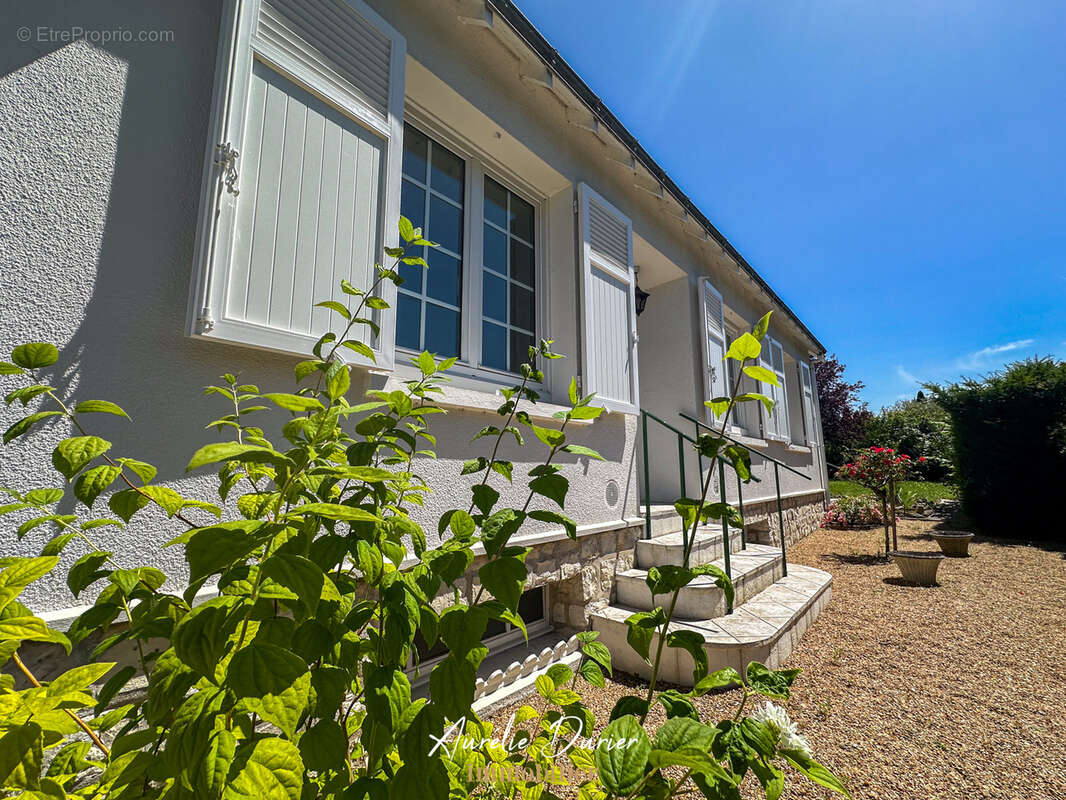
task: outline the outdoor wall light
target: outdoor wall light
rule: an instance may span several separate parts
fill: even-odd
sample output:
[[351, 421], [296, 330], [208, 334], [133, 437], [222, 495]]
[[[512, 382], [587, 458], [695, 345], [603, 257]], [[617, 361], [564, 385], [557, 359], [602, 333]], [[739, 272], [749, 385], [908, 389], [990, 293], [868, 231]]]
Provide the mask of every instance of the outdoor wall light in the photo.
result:
[[[639, 287], [639, 278], [637, 278], [635, 285], [635, 308], [637, 316], [641, 315], [644, 310], [650, 294]], [[633, 269], [636, 276], [639, 272], [639, 267]]]

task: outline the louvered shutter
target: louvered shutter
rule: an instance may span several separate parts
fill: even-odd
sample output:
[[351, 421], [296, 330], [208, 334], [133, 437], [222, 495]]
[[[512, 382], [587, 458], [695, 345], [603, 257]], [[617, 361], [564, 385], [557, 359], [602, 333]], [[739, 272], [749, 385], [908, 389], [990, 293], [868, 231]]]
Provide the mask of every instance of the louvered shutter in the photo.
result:
[[[724, 315], [724, 305], [722, 296], [707, 278], [701, 278], [699, 282], [700, 310], [704, 390], [707, 400], [728, 395], [731, 388], [728, 384], [728, 370], [724, 360], [727, 348]], [[713, 422], [713, 413], [708, 407], [707, 414], [709, 420]]]
[[[222, 31], [210, 154], [196, 255], [198, 270], [189, 312], [189, 334], [300, 354], [308, 353], [322, 332], [337, 328], [338, 318], [314, 303], [330, 299], [348, 302], [339, 285], [342, 278], [363, 289], [372, 283], [385, 246], [395, 244], [398, 217], [405, 51], [404, 39], [360, 0], [229, 0]], [[392, 366], [392, 312], [377, 313], [382, 334], [375, 339], [367, 329], [352, 329], [378, 352], [378, 365]], [[216, 144], [228, 142], [238, 151], [231, 191], [218, 164]], [[351, 350], [344, 356], [361, 361]], [[384, 298], [392, 304], [393, 288]]]
[[[766, 438], [776, 438], [780, 436], [778, 423], [780, 418], [779, 413], [780, 398], [778, 387], [764, 383], [760, 383], [759, 391], [774, 401], [774, 409], [767, 413], [763, 408], [763, 433]], [[762, 347], [759, 357], [759, 365], [773, 373], [772, 340], [767, 338], [763, 340]]]
[[629, 219], [584, 183], [579, 188], [579, 221], [582, 256], [581, 285], [583, 320], [582, 364], [584, 391], [596, 393], [598, 403], [611, 410], [635, 413], [639, 407], [636, 336], [636, 320], [632, 250], [632, 227]]
[[815, 405], [813, 379], [810, 367], [806, 362], [799, 361], [799, 368], [806, 437], [807, 444], [813, 446], [817, 444], [818, 437], [817, 419], [815, 413]]

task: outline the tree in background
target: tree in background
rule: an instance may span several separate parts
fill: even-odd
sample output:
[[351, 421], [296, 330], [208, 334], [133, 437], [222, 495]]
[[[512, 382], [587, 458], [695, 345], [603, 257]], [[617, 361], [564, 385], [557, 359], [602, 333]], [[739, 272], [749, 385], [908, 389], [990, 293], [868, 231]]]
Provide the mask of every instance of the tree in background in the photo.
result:
[[923, 461], [914, 463], [914, 477], [919, 480], [938, 481], [950, 480], [952, 473], [952, 446], [951, 421], [948, 412], [933, 399], [919, 391], [917, 399], [901, 401], [884, 409], [869, 420], [866, 426], [866, 445], [871, 446], [889, 447], [916, 457], [924, 457]]
[[815, 364], [815, 371], [827, 461], [837, 467], [848, 461], [850, 452], [864, 444], [866, 425], [873, 416], [865, 403], [859, 400], [858, 393], [864, 386], [863, 382], [848, 383], [844, 378], [845, 365], [840, 362], [834, 354]]
[[946, 386], [927, 386], [950, 415], [954, 440], [955, 477], [965, 512], [972, 517], [978, 529], [992, 535], [1018, 539], [1062, 541], [1061, 500], [1066, 464], [1066, 362], [1043, 357], [1010, 364], [1004, 371]]

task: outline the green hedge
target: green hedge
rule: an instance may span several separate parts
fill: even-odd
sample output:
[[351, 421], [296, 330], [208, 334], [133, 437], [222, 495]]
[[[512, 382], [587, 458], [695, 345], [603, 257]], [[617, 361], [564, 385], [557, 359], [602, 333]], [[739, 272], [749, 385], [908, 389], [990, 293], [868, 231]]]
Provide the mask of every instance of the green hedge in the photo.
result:
[[1063, 541], [1062, 503], [1066, 474], [1066, 363], [1044, 358], [1017, 362], [981, 380], [968, 380], [948, 386], [931, 386], [939, 403], [949, 412], [953, 426], [955, 475], [964, 509], [983, 533], [1021, 539]]

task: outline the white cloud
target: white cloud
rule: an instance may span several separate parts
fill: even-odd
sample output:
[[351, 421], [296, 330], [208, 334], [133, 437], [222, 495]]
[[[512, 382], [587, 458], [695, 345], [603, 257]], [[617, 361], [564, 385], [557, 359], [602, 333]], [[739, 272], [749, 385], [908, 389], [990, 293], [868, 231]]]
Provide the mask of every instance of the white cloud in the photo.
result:
[[897, 365], [897, 375], [905, 382], [909, 384], [920, 385], [922, 381], [905, 369], [902, 365]]
[[1035, 339], [1025, 339], [1003, 344], [986, 347], [974, 352], [959, 360], [956, 368], [966, 370], [975, 369], [990, 366], [993, 357], [1028, 347], [1034, 343]]

